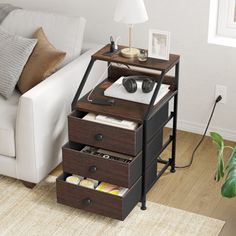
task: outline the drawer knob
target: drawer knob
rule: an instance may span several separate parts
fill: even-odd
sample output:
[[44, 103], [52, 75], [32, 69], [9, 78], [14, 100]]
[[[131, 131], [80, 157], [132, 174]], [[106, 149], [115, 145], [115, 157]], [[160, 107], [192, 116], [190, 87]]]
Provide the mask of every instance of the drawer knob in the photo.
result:
[[97, 167], [95, 166], [91, 166], [90, 165], [89, 170], [91, 173], [95, 173], [97, 171]]
[[103, 135], [101, 134], [96, 134], [95, 137], [96, 141], [102, 141], [103, 139]]
[[91, 205], [92, 201], [91, 199], [87, 198], [83, 200], [84, 205], [88, 206]]

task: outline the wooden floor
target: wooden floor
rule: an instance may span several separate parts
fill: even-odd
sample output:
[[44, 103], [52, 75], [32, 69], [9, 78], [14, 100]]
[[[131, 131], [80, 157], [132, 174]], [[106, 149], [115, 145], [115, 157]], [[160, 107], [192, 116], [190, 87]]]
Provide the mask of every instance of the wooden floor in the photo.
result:
[[[236, 235], [236, 198], [230, 199], [223, 198], [220, 193], [220, 188], [221, 184], [214, 181], [214, 172], [216, 164], [216, 153], [214, 145], [208, 136], [202, 144], [197, 152], [192, 167], [185, 169], [177, 169], [176, 173], [166, 172], [148, 193], [147, 200], [169, 206], [200, 214], [222, 220], [227, 221], [220, 235], [223, 236], [232, 236]], [[176, 164], [179, 166], [184, 165], [189, 162], [193, 150], [201, 136], [187, 132], [179, 131], [177, 135], [177, 159]], [[170, 156], [170, 148], [163, 153], [162, 159], [164, 159]], [[52, 174], [57, 175], [62, 171], [60, 165]], [[167, 128], [165, 131], [165, 137], [170, 132]], [[232, 141], [226, 143], [233, 145]]]
[[[177, 169], [176, 173], [166, 172], [150, 191], [148, 194], [148, 200], [169, 206], [197, 213], [219, 219], [226, 221], [226, 223], [220, 235], [225, 236], [231, 236], [236, 235], [236, 199], [227, 199], [222, 197], [220, 193], [220, 188], [221, 184], [214, 181], [214, 172], [216, 164], [216, 153], [214, 145], [209, 137], [206, 137], [204, 141], [196, 153], [193, 164], [190, 168], [184, 169]], [[186, 132], [179, 131], [177, 135], [177, 156], [176, 165], [181, 166], [189, 163], [193, 149], [202, 136]], [[163, 155], [166, 157], [170, 157], [170, 147]], [[227, 142], [227, 144], [232, 144], [234, 143]]]

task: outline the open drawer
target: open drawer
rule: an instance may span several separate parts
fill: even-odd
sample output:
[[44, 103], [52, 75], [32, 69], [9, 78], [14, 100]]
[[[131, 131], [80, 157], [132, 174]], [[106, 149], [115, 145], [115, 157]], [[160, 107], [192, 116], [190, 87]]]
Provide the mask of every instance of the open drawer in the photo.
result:
[[92, 121], [84, 120], [83, 121], [83, 117], [88, 113], [81, 111], [75, 111], [68, 116], [69, 140], [74, 142], [87, 144], [88, 145], [102, 148], [113, 151], [130, 155], [135, 156], [141, 151], [142, 147], [142, 125], [140, 125], [134, 130], [130, 130], [116, 127], [104, 124], [97, 123]]
[[62, 148], [63, 152], [63, 171], [69, 173], [75, 174], [102, 181], [108, 182], [112, 184], [129, 188], [138, 180], [142, 173], [142, 153], [139, 153], [137, 156], [133, 157], [131, 162], [127, 163], [115, 160], [107, 159], [87, 153], [81, 152], [85, 145], [77, 143], [69, 142]]
[[124, 220], [126, 217], [139, 201], [141, 197], [141, 178], [130, 188], [126, 194], [122, 197], [99, 191], [71, 184], [66, 182], [65, 179], [69, 175], [65, 173], [58, 177], [56, 183], [57, 195], [57, 199], [58, 203], [61, 203], [73, 207], [78, 208], [113, 218], [120, 220]]

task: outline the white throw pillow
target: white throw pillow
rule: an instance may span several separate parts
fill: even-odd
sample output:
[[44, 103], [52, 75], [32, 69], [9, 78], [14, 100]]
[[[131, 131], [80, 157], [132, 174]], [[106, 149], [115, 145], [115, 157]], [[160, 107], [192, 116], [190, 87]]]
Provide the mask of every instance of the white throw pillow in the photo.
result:
[[56, 48], [66, 53], [66, 57], [60, 67], [62, 67], [80, 55], [82, 47], [84, 33], [86, 21], [83, 17], [68, 16], [55, 13], [37, 11], [22, 9], [18, 9], [11, 12], [5, 19], [2, 23], [1, 26], [5, 28], [9, 32], [23, 37], [30, 38], [36, 30], [42, 27], [48, 39], [52, 44]]
[[38, 40], [34, 39], [29, 39], [14, 35], [10, 34], [1, 27], [0, 28], [0, 94], [4, 96], [5, 98], [9, 98], [12, 94], [19, 78], [25, 65], [35, 46]]

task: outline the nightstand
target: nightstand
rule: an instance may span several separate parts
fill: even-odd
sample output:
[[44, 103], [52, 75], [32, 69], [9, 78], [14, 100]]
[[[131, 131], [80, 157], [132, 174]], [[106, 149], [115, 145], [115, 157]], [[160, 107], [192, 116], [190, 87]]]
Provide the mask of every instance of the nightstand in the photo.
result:
[[[148, 62], [140, 62], [136, 59], [131, 59], [123, 58], [118, 53], [111, 56], [107, 55], [110, 45], [107, 45], [92, 56], [85, 74], [72, 103], [72, 108], [73, 112], [68, 116], [68, 121], [69, 143], [63, 147], [63, 173], [57, 180], [57, 202], [121, 220], [124, 220], [126, 217], [140, 200], [142, 204], [141, 209], [146, 210], [146, 194], [157, 180], [158, 180], [168, 167], [171, 167], [171, 172], [175, 172], [176, 137], [179, 69], [179, 56], [171, 54], [169, 62], [152, 58], [148, 58]], [[111, 106], [107, 106], [92, 104], [87, 99], [88, 94], [78, 100], [93, 65], [96, 60], [106, 61], [109, 65], [108, 72], [108, 77], [97, 86], [93, 91], [91, 95], [92, 99], [104, 99], [104, 91], [122, 76], [135, 75], [144, 75], [151, 76], [157, 83], [156, 87], [149, 105], [137, 103], [120, 99], [115, 99], [115, 104]], [[65, 179], [69, 174], [75, 174], [127, 188], [129, 189], [124, 196], [118, 196], [79, 186], [74, 185], [66, 182]], [[130, 130], [82, 119], [89, 113], [110, 116], [118, 119], [132, 121], [138, 124], [134, 130]], [[81, 151], [86, 145], [123, 154], [132, 157], [130, 163], [123, 163], [122, 161], [107, 159], [88, 153], [84, 153]], [[154, 103], [159, 90], [162, 83], [170, 85], [170, 90], [155, 106]], [[171, 119], [173, 123], [173, 128], [168, 140], [163, 141], [163, 128]], [[171, 157], [167, 160], [163, 160], [159, 158], [164, 149], [172, 143], [172, 150]], [[169, 111], [169, 102], [173, 99], [174, 101], [173, 111]], [[175, 76], [166, 75], [171, 69], [175, 70]], [[162, 164], [162, 168], [157, 174], [157, 163]]]

